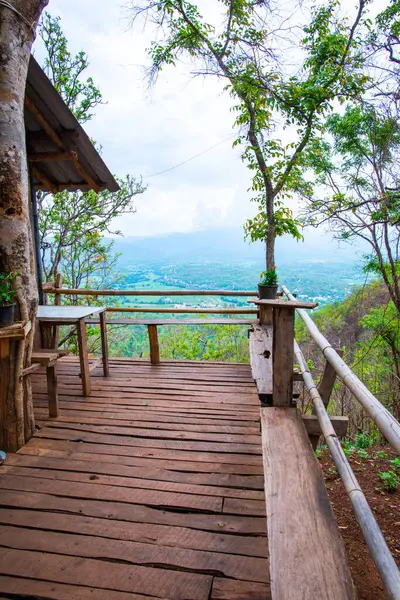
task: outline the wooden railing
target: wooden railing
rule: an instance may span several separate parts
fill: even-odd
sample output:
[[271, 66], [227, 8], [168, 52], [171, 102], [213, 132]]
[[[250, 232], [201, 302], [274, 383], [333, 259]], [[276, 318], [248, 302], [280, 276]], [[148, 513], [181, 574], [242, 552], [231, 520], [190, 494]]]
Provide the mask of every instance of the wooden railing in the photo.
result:
[[[209, 324], [250, 325], [258, 314], [258, 309], [253, 306], [236, 308], [222, 307], [164, 307], [157, 305], [153, 307], [131, 306], [127, 307], [107, 306], [107, 311], [114, 313], [136, 314], [141, 313], [145, 314], [152, 313], [174, 315], [225, 315], [229, 316], [236, 315], [246, 315], [253, 318], [245, 319], [222, 318], [217, 319], [208, 317], [203, 319], [179, 319], [129, 318], [125, 319], [113, 318], [107, 321], [107, 325], [147, 325], [150, 350], [150, 359], [153, 364], [158, 364], [160, 360], [159, 344], [157, 327], [162, 325], [175, 324], [192, 325]], [[45, 294], [54, 294], [56, 305], [62, 303], [62, 296], [97, 297], [180, 297], [203, 297], [211, 296], [228, 297], [257, 298], [256, 290], [134, 290], [86, 289], [82, 288], [78, 289], [62, 288], [61, 275], [57, 274], [55, 283], [44, 283], [41, 288]], [[87, 322], [96, 323], [95, 319]]]
[[[320, 426], [323, 435], [348, 495], [367, 544], [390, 598], [394, 600], [400, 600], [400, 573], [373, 513], [336, 435], [327, 411], [327, 402], [324, 402], [309, 370], [303, 354], [297, 343], [294, 339], [294, 354], [301, 371], [305, 385], [310, 395]], [[327, 361], [344, 384], [375, 423], [382, 434], [400, 455], [400, 424], [394, 417], [373, 395], [346, 364], [322, 334], [304, 309], [299, 308], [297, 312], [305, 324], [310, 334], [321, 350]], [[283, 293], [291, 300], [296, 300], [287, 288], [283, 286]]]

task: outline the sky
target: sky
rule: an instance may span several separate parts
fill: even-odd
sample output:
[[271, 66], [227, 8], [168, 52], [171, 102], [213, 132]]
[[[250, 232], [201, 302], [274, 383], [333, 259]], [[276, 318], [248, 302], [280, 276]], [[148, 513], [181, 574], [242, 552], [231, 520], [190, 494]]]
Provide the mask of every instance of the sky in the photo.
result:
[[[54, 16], [59, 16], [72, 53], [83, 50], [88, 54], [90, 65], [87, 72], [102, 92], [106, 104], [97, 107], [95, 116], [84, 127], [88, 134], [100, 144], [105, 162], [114, 174], [142, 176], [147, 189], [144, 194], [136, 197], [137, 213], [116, 219], [115, 226], [126, 236], [142, 236], [232, 227], [239, 228], [257, 212], [255, 203], [250, 202], [250, 173], [241, 161], [239, 148], [231, 148], [235, 135], [232, 126], [235, 117], [231, 110], [232, 100], [223, 90], [223, 83], [211, 78], [192, 78], [191, 73], [192, 64], [182, 63], [163, 72], [154, 86], [150, 90], [144, 69], [150, 64], [146, 50], [154, 36], [154, 30], [137, 23], [132, 26], [126, 3], [122, 0], [50, 0], [48, 11]], [[34, 48], [36, 58], [41, 62], [44, 54], [39, 37]], [[172, 167], [200, 153], [204, 153], [176, 169]], [[206, 6], [215, 6], [215, 0], [202, 0]], [[306, 239], [311, 235], [323, 236], [323, 234], [306, 233]]]
[[[234, 133], [232, 126], [234, 115], [230, 112], [231, 100], [222, 90], [222, 83], [209, 79], [191, 78], [190, 65], [184, 64], [163, 74], [153, 88], [149, 89], [144, 68], [150, 64], [146, 51], [153, 36], [138, 24], [131, 28], [128, 12], [119, 1], [99, 0], [50, 0], [47, 12], [61, 17], [61, 23], [72, 53], [83, 49], [87, 52], [90, 63], [88, 72], [102, 92], [106, 105], [96, 107], [96, 116], [83, 126], [88, 134], [102, 145], [103, 158], [112, 172], [118, 175], [130, 174], [143, 177], [143, 181], [148, 187], [144, 194], [136, 197], [137, 213], [116, 220], [116, 226], [126, 235], [150, 235], [225, 227], [241, 227], [245, 220], [256, 212], [256, 206], [248, 201], [249, 173], [240, 158], [240, 151], [232, 148]], [[184, 165], [157, 177], [152, 175], [170, 168], [218, 144], [219, 145]], [[39, 38], [34, 47], [35, 57], [41, 62], [44, 55]]]

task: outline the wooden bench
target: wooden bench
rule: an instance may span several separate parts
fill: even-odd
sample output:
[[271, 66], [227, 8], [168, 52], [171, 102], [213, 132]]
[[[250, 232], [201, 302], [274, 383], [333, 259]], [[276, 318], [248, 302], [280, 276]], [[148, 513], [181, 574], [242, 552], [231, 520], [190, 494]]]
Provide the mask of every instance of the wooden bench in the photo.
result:
[[[117, 319], [111, 319], [107, 320], [107, 326], [114, 325], [143, 325], [147, 326], [148, 330], [150, 349], [150, 358], [152, 364], [159, 364], [160, 360], [159, 343], [157, 330], [157, 326], [174, 325], [248, 325], [250, 326], [254, 324], [254, 319], [206, 318], [195, 318], [191, 319], [187, 318], [156, 319], [142, 318], [119, 318]], [[87, 319], [86, 324], [99, 324], [99, 319]]]
[[32, 365], [23, 371], [23, 376], [34, 372], [38, 370], [42, 367], [46, 368], [47, 387], [49, 403], [49, 416], [56, 419], [59, 415], [59, 410], [57, 384], [56, 364], [59, 358], [60, 358], [66, 354], [65, 352], [54, 351], [50, 350], [33, 350], [31, 361]]
[[297, 600], [301, 598], [324, 600], [355, 600], [355, 594], [344, 546], [327, 494], [321, 468], [309, 441], [303, 421], [296, 408], [278, 407], [261, 408], [262, 441], [268, 535], [271, 591], [271, 600]]

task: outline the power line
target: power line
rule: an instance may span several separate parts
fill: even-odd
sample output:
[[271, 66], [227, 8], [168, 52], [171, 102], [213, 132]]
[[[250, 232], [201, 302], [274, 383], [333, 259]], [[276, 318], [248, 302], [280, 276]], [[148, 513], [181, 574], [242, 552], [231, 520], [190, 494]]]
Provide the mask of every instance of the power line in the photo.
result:
[[234, 133], [222, 140], [216, 144], [199, 153], [184, 161], [174, 166], [159, 172], [146, 176], [144, 177], [147, 178], [151, 178], [165, 173], [175, 169], [185, 164], [206, 153], [224, 143], [233, 137], [234, 137], [238, 134]]

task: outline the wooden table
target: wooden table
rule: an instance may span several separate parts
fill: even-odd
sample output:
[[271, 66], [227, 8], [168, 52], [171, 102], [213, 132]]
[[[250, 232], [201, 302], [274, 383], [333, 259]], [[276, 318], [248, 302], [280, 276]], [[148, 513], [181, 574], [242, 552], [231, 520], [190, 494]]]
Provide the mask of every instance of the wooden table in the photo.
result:
[[86, 329], [86, 318], [95, 315], [99, 315], [101, 333], [102, 353], [103, 371], [106, 378], [109, 374], [109, 366], [107, 336], [106, 323], [106, 307], [65, 306], [39, 306], [37, 316], [41, 328], [52, 328], [53, 326], [70, 325], [75, 325], [77, 329], [78, 344], [81, 372], [83, 395], [90, 396], [91, 390], [90, 371], [88, 357]]

